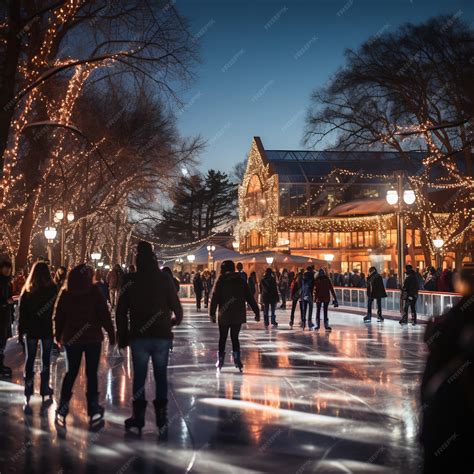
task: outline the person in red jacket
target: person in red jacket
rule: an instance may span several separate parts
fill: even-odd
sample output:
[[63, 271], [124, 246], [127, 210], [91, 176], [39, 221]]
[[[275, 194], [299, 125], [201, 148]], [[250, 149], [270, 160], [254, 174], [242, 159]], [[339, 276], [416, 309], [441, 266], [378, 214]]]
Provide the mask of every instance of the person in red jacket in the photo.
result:
[[67, 371], [63, 380], [60, 399], [56, 413], [56, 423], [64, 425], [69, 409], [69, 403], [72, 396], [72, 390], [79, 371], [83, 354], [85, 355], [86, 363], [87, 391], [87, 407], [91, 425], [103, 421], [104, 409], [98, 404], [98, 368], [101, 352], [103, 338], [103, 328], [107, 332], [110, 344], [115, 346], [115, 334], [109, 310], [105, 299], [99, 288], [93, 284], [93, 269], [85, 264], [81, 264], [73, 269], [68, 276], [66, 285], [59, 295], [53, 314], [53, 330], [55, 339], [58, 345], [64, 346]]
[[324, 324], [326, 331], [330, 331], [333, 329], [329, 326], [328, 319], [328, 311], [329, 303], [331, 299], [331, 295], [333, 296], [334, 304], [337, 307], [337, 298], [332, 284], [329, 278], [325, 273], [323, 269], [320, 269], [318, 275], [315, 279], [314, 292], [314, 300], [316, 303], [316, 325], [315, 330], [319, 330], [320, 326], [320, 316], [321, 308], [323, 305], [324, 313]]

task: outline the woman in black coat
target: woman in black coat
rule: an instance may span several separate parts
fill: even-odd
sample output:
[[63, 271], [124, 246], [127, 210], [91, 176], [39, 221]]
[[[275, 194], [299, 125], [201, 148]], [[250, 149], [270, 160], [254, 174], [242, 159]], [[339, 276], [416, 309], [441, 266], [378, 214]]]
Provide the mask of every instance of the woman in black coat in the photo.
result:
[[261, 298], [264, 308], [264, 323], [265, 327], [269, 327], [269, 310], [271, 310], [271, 321], [274, 328], [278, 327], [278, 324], [276, 320], [276, 316], [275, 312], [276, 306], [279, 300], [279, 294], [275, 277], [273, 276], [273, 272], [271, 268], [268, 268], [265, 272], [265, 274], [260, 283]]
[[[242, 371], [243, 365], [241, 361], [239, 334], [242, 324], [246, 323], [246, 302], [250, 305], [254, 312], [256, 322], [260, 319], [258, 306], [250, 291], [248, 284], [235, 269], [235, 263], [229, 259], [221, 263], [221, 274], [215, 285], [211, 300], [210, 311], [210, 315], [212, 322], [218, 322], [220, 335], [219, 340], [219, 349], [216, 367], [219, 371], [223, 366], [225, 357], [225, 347], [229, 331], [230, 329], [233, 351], [233, 356], [235, 367]], [[216, 320], [216, 311], [219, 308], [218, 316]]]
[[58, 291], [56, 285], [52, 279], [48, 265], [44, 262], [36, 262], [33, 266], [21, 294], [19, 304], [19, 326], [18, 330], [20, 339], [24, 338], [24, 343], [26, 351], [25, 369], [24, 376], [25, 387], [24, 391], [27, 405], [34, 392], [34, 365], [39, 341], [41, 349], [41, 376], [40, 393], [44, 402], [44, 397], [52, 398], [53, 390], [49, 385], [51, 352], [53, 341], [52, 316]]
[[369, 275], [367, 279], [367, 295], [368, 299], [367, 314], [364, 318], [364, 322], [369, 323], [371, 322], [373, 301], [376, 300], [377, 306], [378, 322], [383, 322], [384, 320], [382, 313], [382, 298], [386, 298], [387, 294], [384, 285], [382, 276], [378, 273], [376, 267], [371, 267], [369, 270]]

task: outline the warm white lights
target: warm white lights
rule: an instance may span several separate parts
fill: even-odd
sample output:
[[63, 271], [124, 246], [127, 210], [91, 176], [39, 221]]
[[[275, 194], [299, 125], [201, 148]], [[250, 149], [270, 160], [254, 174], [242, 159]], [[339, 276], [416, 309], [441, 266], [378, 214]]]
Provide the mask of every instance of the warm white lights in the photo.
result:
[[394, 205], [398, 203], [398, 192], [394, 189], [389, 189], [387, 192], [386, 197], [387, 203], [391, 205]]
[[404, 202], [408, 205], [412, 205], [415, 202], [416, 198], [415, 192], [411, 189], [406, 189], [403, 194], [403, 198]]
[[195, 255], [191, 254], [190, 255], [186, 255], [188, 256], [186, 257], [189, 263], [193, 263], [195, 260]]
[[325, 254], [324, 256], [324, 260], [327, 262], [331, 262], [333, 261], [335, 257], [334, 254]]
[[439, 238], [433, 239], [433, 245], [438, 249], [442, 248], [444, 244], [444, 240], [441, 237], [437, 237]]
[[101, 253], [99, 252], [95, 252], [91, 253], [91, 259], [95, 261], [97, 261], [101, 259]]
[[55, 227], [52, 227], [50, 226], [45, 228], [44, 233], [45, 236], [48, 241], [52, 241], [56, 238], [57, 234], [57, 231]]
[[272, 265], [273, 261], [274, 261], [274, 257], [270, 256], [268, 257], [266, 257], [266, 261], [268, 265]]

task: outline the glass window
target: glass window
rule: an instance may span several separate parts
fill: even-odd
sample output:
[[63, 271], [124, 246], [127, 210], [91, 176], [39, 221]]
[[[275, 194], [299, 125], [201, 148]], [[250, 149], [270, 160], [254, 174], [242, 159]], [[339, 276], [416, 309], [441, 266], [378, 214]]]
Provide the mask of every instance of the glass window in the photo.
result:
[[290, 185], [290, 215], [299, 216], [307, 216], [307, 206], [306, 185]]
[[289, 216], [290, 214], [289, 193], [289, 186], [287, 185], [280, 185], [279, 190], [279, 197], [280, 215], [283, 216]]

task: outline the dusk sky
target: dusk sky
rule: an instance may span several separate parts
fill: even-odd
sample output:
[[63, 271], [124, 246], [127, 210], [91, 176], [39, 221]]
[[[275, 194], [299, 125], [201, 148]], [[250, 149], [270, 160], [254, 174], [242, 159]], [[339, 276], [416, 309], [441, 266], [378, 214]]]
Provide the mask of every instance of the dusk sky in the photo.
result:
[[201, 156], [201, 169], [215, 168], [228, 171], [247, 154], [252, 136], [257, 135], [262, 138], [264, 146], [271, 149], [301, 149], [306, 113], [312, 91], [323, 84], [344, 63], [344, 49], [357, 47], [371, 36], [394, 30], [405, 22], [420, 22], [439, 14], [455, 15], [472, 24], [474, 14], [474, 2], [470, 0], [340, 0], [262, 0], [176, 0], [176, 8], [190, 20], [192, 32], [200, 39], [202, 62], [196, 70], [197, 80], [185, 94], [187, 105], [179, 112], [179, 126], [183, 135], [202, 135], [208, 146]]

